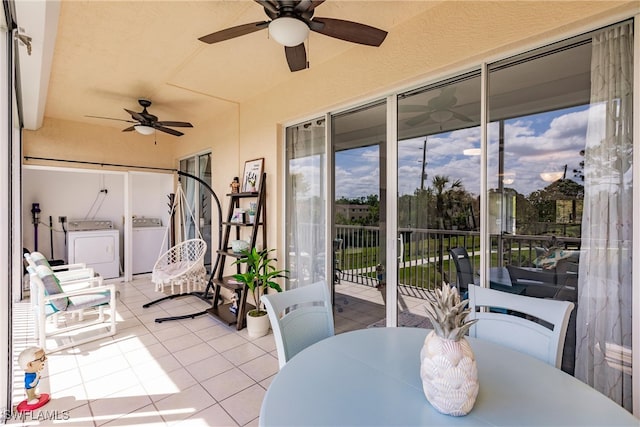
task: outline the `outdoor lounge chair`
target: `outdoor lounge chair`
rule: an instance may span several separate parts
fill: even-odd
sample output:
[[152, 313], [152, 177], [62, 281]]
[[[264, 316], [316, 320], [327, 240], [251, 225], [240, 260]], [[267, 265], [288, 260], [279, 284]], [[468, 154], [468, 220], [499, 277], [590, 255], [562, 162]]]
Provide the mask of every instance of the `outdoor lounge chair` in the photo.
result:
[[[35, 268], [28, 266], [32, 288], [32, 295], [34, 312], [36, 319], [36, 334], [39, 346], [49, 353], [61, 350], [116, 334], [116, 293], [115, 284], [104, 284], [101, 276], [75, 281], [71, 281], [61, 284], [46, 266], [39, 266]], [[62, 315], [80, 312], [79, 316], [75, 319], [69, 316]], [[108, 318], [104, 311], [109, 308]], [[88, 321], [84, 321], [87, 315], [91, 316]], [[53, 322], [46, 322], [49, 318]], [[90, 309], [95, 309], [93, 314]]]

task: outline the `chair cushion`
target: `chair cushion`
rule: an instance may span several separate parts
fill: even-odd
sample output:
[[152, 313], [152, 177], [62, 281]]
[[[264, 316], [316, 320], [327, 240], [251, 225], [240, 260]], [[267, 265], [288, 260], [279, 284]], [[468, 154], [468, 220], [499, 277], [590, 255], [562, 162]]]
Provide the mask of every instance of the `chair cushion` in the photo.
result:
[[[58, 280], [51, 270], [51, 269], [43, 265], [36, 266], [36, 271], [44, 286], [45, 295], [51, 296], [62, 293], [64, 292]], [[69, 299], [65, 297], [66, 298], [57, 298], [50, 301], [50, 303], [56, 310], [61, 311], [66, 310], [69, 304]]]
[[37, 266], [42, 265], [47, 266], [45, 267], [50, 267], [50, 265], [48, 261], [44, 255], [39, 252], [35, 251], [30, 253], [30, 257], [31, 259]]
[[537, 267], [549, 270], [556, 268], [558, 261], [569, 258], [574, 258], [579, 256], [579, 251], [568, 250], [559, 248], [548, 249], [548, 251], [542, 255], [538, 256], [532, 263]]
[[101, 305], [110, 303], [111, 294], [109, 290], [105, 292], [103, 292], [92, 294], [86, 294], [74, 296], [70, 297], [70, 303], [68, 309], [73, 310], [85, 308], [95, 307]]

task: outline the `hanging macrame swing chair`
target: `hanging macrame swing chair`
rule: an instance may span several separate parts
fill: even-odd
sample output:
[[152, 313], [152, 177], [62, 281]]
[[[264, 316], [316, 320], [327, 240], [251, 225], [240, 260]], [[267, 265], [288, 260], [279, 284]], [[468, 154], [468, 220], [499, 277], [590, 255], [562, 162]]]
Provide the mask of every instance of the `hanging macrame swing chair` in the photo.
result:
[[[169, 232], [172, 227], [168, 225], [161, 247], [159, 256], [152, 270], [152, 281], [155, 285], [158, 292], [163, 292], [166, 285], [171, 286], [171, 294], [143, 305], [143, 309], [165, 300], [188, 295], [195, 296], [205, 301], [211, 299], [208, 292], [212, 289], [213, 277], [218, 267], [220, 259], [219, 251], [207, 282], [206, 277], [206, 269], [204, 265], [204, 260], [207, 249], [207, 244], [202, 238], [193, 213], [189, 210], [191, 221], [199, 237], [184, 240], [163, 253], [161, 248], [166, 248]], [[188, 204], [182, 186], [178, 185], [176, 194], [171, 205], [170, 217], [173, 224], [174, 218], [180, 226], [177, 238], [184, 239], [188, 236], [185, 211]], [[208, 190], [217, 206], [218, 216], [218, 247], [221, 243], [222, 231], [222, 218], [221, 207], [218, 197], [208, 184], [199, 178], [185, 172], [177, 171], [178, 175], [188, 177], [197, 181]], [[175, 320], [191, 318], [207, 313], [206, 309], [198, 313], [154, 319], [158, 323], [169, 320]], [[205, 291], [199, 291], [204, 283], [207, 283]], [[174, 293], [178, 286], [181, 293]]]
[[[199, 237], [185, 240], [172, 247], [168, 251], [161, 253], [152, 270], [152, 281], [155, 285], [155, 291], [163, 292], [166, 285], [170, 286], [171, 294], [175, 293], [176, 287], [180, 287], [180, 293], [195, 291], [202, 288], [205, 282], [206, 270], [204, 266], [204, 258], [207, 248], [207, 244], [202, 238], [198, 227], [194, 227]], [[170, 213], [170, 218], [177, 217], [180, 231], [177, 236], [181, 239], [187, 237], [185, 207], [188, 205], [182, 188], [179, 184]], [[172, 227], [167, 227], [161, 247], [166, 249], [169, 232]], [[196, 224], [194, 214], [189, 210], [191, 224]]]
[[156, 291], [163, 292], [166, 284], [170, 285], [172, 294], [174, 294], [176, 285], [180, 287], [180, 293], [184, 293], [185, 285], [187, 292], [202, 289], [205, 282], [206, 270], [204, 266], [204, 256], [207, 247], [205, 241], [199, 238], [187, 240], [173, 247], [168, 251], [161, 255], [154, 267], [152, 274], [152, 281], [156, 286]]

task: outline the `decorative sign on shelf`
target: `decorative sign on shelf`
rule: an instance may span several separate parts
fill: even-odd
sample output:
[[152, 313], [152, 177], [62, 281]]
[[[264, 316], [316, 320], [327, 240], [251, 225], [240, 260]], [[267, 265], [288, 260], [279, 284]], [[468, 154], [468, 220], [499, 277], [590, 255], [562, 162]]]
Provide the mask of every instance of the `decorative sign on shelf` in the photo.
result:
[[245, 223], [245, 212], [243, 209], [239, 208], [234, 208], [233, 215], [231, 219], [232, 224], [233, 223]]
[[245, 162], [242, 185], [242, 192], [257, 192], [260, 185], [264, 164], [264, 158], [260, 158], [258, 159], [250, 160]]

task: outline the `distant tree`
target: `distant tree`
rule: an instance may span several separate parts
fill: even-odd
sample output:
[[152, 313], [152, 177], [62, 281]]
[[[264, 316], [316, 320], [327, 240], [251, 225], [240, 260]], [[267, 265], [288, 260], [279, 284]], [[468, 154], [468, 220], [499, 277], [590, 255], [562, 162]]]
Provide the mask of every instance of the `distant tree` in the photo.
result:
[[519, 217], [519, 221], [523, 222], [526, 217], [532, 218], [537, 215], [536, 222], [543, 223], [555, 223], [557, 214], [556, 209], [558, 200], [582, 200], [584, 197], [584, 186], [572, 180], [566, 179], [561, 179], [552, 183], [543, 189], [532, 192], [527, 199], [534, 212], [528, 213], [522, 213], [523, 217]]
[[528, 198], [521, 194], [516, 192], [516, 214], [517, 222], [516, 220], [517, 233], [522, 234], [537, 234], [536, 224], [539, 220], [539, 217], [537, 209], [532, 201]]
[[461, 208], [460, 206], [467, 194], [460, 179], [454, 181], [448, 186], [451, 181], [449, 177], [441, 175], [437, 175], [432, 179], [432, 184], [435, 192], [436, 202], [436, 209], [438, 221], [437, 227], [442, 229], [458, 225], [454, 219], [458, 216], [458, 212]]
[[[579, 180], [583, 182], [584, 180], [584, 169], [585, 163], [584, 158], [583, 160], [579, 162], [578, 166], [574, 169], [573, 170], [574, 177]], [[580, 151], [580, 154], [583, 158], [585, 154], [585, 150], [584, 149]]]
[[336, 213], [335, 216], [334, 220], [336, 224], [343, 225], [349, 225], [352, 223], [351, 222], [344, 214], [340, 213]]

